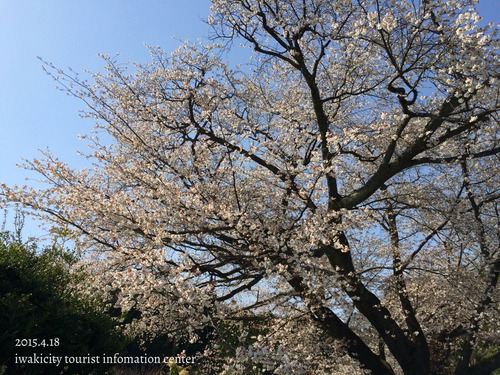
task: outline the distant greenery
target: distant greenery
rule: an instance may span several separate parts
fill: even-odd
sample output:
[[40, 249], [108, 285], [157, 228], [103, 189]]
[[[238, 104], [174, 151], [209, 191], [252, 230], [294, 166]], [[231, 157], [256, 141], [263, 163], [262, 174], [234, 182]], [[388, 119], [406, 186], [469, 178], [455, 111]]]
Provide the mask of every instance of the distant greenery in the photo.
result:
[[[39, 249], [34, 242], [22, 243], [20, 229], [16, 227], [13, 232], [0, 230], [0, 374], [79, 374], [105, 373], [106, 367], [96, 363], [72, 364], [42, 364], [22, 365], [18, 363], [21, 356], [43, 356], [47, 357], [61, 356], [84, 357], [88, 358], [121, 352], [125, 347], [125, 339], [116, 331], [114, 321], [93, 302], [79, 298], [69, 286], [76, 276], [69, 271], [69, 267], [75, 260], [75, 256], [69, 252], [54, 246]], [[35, 338], [38, 344], [33, 347]]]

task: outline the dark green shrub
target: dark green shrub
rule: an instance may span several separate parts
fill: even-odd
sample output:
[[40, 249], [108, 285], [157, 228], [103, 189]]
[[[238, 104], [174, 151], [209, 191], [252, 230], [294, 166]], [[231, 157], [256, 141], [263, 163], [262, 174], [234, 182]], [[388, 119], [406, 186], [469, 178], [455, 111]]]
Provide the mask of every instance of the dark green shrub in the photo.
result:
[[[69, 286], [76, 276], [70, 272], [69, 266], [75, 259], [71, 254], [54, 247], [48, 247], [39, 252], [34, 244], [22, 244], [16, 236], [4, 231], [0, 233], [0, 375], [2, 366], [6, 374], [78, 374], [105, 373], [107, 367], [102, 365], [102, 356], [123, 351], [125, 339], [116, 331], [114, 321], [92, 302], [79, 298]], [[54, 362], [54, 357], [62, 357], [61, 364], [57, 367], [54, 363], [22, 365], [21, 361], [43, 360]]]

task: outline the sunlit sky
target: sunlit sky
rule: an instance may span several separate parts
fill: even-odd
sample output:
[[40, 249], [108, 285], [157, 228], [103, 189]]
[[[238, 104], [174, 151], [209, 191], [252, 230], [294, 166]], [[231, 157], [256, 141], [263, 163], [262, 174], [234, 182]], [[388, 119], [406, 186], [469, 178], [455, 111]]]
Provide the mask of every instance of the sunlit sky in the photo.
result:
[[[84, 107], [81, 102], [57, 90], [55, 82], [43, 72], [38, 56], [61, 68], [70, 67], [79, 73], [85, 69], [102, 72], [104, 63], [97, 53], [118, 54], [120, 62], [148, 62], [149, 52], [145, 45], [158, 45], [167, 51], [174, 51], [183, 40], [206, 39], [209, 34], [209, 27], [204, 21], [208, 15], [210, 4], [209, 0], [25, 0], [0, 0], [0, 182], [11, 184], [31, 184], [36, 176], [16, 167], [23, 158], [29, 159], [39, 156], [39, 149], [49, 149], [62, 160], [78, 166], [77, 150], [86, 150], [86, 144], [76, 136], [88, 132], [92, 126], [91, 121], [79, 119], [78, 110]], [[478, 8], [485, 21], [499, 22], [500, 18], [498, 0], [480, 0]]]

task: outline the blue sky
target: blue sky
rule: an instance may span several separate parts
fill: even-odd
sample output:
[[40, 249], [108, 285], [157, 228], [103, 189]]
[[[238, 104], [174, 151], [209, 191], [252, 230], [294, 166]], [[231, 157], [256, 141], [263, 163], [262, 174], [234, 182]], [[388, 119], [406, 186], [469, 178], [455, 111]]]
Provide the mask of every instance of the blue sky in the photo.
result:
[[96, 53], [120, 54], [119, 60], [125, 62], [147, 62], [150, 54], [144, 44], [159, 45], [168, 50], [173, 50], [180, 44], [179, 39], [195, 40], [207, 36], [209, 29], [203, 21], [208, 15], [210, 0], [90, 0], [83, 1], [61, 0], [0, 0], [0, 181], [10, 183], [24, 183], [25, 172], [15, 167], [22, 157], [30, 159], [38, 154], [37, 149], [48, 147], [63, 159], [73, 159], [77, 150], [86, 146], [76, 138], [78, 133], [85, 133], [92, 124], [79, 118], [78, 110], [82, 108], [82, 103], [55, 89], [55, 83], [42, 71], [39, 56], [61, 68], [71, 67], [78, 72], [88, 69], [92, 71], [102, 71], [103, 62]]
[[[18, 162], [40, 156], [38, 149], [49, 149], [62, 160], [78, 166], [81, 161], [77, 156], [77, 150], [86, 151], [86, 144], [76, 136], [85, 133], [92, 127], [92, 123], [79, 117], [78, 111], [83, 108], [83, 103], [57, 90], [55, 82], [42, 71], [37, 55], [61, 68], [70, 67], [78, 72], [88, 69], [92, 71], [103, 71], [104, 62], [96, 53], [118, 54], [121, 62], [149, 62], [149, 52], [144, 44], [159, 45], [167, 51], [172, 51], [178, 47], [180, 40], [204, 38], [209, 34], [209, 27], [204, 22], [209, 12], [210, 0], [87, 0], [83, 1], [65, 0], [0, 0], [0, 183], [33, 185], [37, 176], [17, 167]], [[36, 227], [27, 223], [25, 230], [27, 236], [38, 234]]]
[[[123, 62], [147, 62], [150, 54], [144, 44], [159, 45], [167, 51], [172, 51], [185, 39], [194, 40], [207, 38], [210, 29], [203, 21], [208, 16], [210, 0], [45, 0], [0, 0], [0, 181], [9, 184], [33, 184], [25, 179], [37, 177], [15, 166], [24, 158], [29, 159], [39, 156], [38, 149], [48, 148], [62, 160], [78, 165], [77, 151], [86, 149], [86, 144], [77, 138], [78, 133], [87, 133], [93, 124], [79, 118], [78, 111], [84, 106], [81, 102], [57, 90], [54, 82], [42, 71], [39, 56], [61, 68], [70, 67], [78, 72], [83, 70], [102, 71], [103, 62], [96, 53], [120, 54], [119, 60]], [[486, 21], [499, 21], [498, 0], [480, 0], [478, 10]]]

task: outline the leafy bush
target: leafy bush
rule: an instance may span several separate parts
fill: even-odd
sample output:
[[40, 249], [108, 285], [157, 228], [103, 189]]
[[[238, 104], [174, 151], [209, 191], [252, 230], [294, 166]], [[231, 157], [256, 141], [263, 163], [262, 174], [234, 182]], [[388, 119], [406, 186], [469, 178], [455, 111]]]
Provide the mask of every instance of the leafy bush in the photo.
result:
[[[70, 272], [69, 265], [76, 260], [73, 255], [56, 247], [48, 247], [39, 252], [35, 243], [21, 243], [19, 237], [3, 230], [0, 234], [0, 367], [10, 374], [104, 373], [107, 367], [98, 361], [103, 355], [119, 352], [124, 348], [125, 340], [116, 330], [112, 318], [102, 312], [95, 303], [79, 298], [69, 286], [76, 276]], [[53, 363], [22, 365], [20, 358], [39, 359], [43, 356], [47, 360], [63, 356], [59, 367]], [[64, 356], [73, 357], [75, 362], [92, 362], [90, 363], [65, 363]]]

